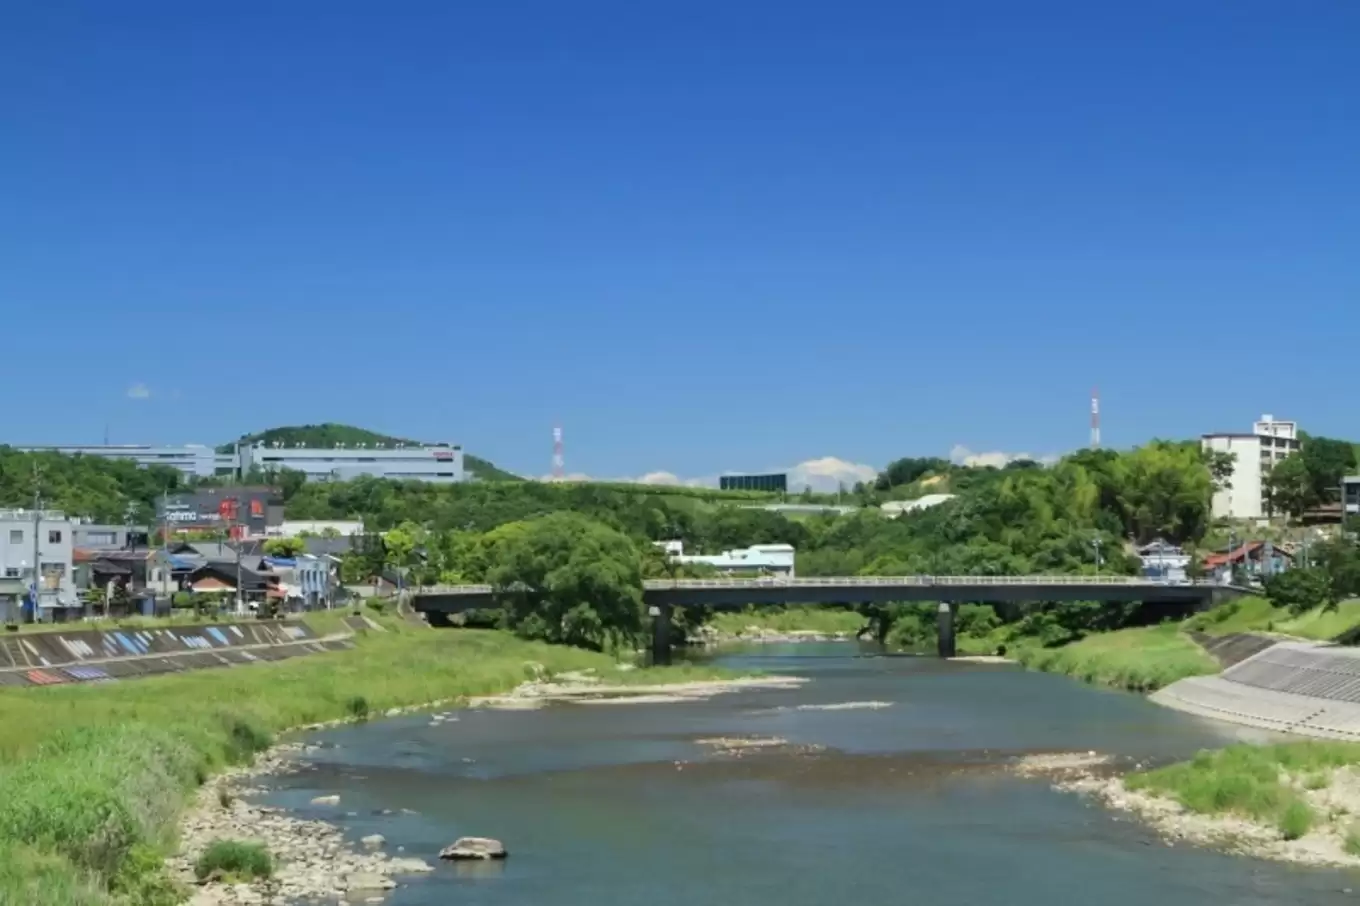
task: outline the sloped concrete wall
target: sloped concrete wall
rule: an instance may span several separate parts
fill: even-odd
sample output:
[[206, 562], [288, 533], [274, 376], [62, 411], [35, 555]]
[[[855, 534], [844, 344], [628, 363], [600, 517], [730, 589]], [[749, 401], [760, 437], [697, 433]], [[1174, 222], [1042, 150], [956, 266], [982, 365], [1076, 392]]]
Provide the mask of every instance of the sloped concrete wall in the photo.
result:
[[304, 623], [253, 622], [145, 629], [76, 630], [0, 636], [0, 686], [35, 686], [104, 681], [211, 667], [273, 660], [353, 646], [348, 639], [321, 639]]
[[1289, 642], [1275, 644], [1246, 659], [1217, 676], [1188, 678], [1180, 681], [1152, 695], [1153, 701], [1179, 710], [1259, 728], [1323, 738], [1360, 740], [1360, 651], [1333, 646]]

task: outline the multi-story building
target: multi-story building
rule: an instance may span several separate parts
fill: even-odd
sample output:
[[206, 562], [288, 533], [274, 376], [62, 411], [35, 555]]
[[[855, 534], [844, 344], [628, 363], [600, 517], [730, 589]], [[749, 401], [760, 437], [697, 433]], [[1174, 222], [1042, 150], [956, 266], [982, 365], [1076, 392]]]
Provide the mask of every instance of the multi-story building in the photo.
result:
[[1344, 516], [1360, 515], [1360, 476], [1347, 476], [1342, 479], [1344, 506]]
[[446, 444], [395, 444], [380, 446], [291, 447], [278, 444], [241, 445], [232, 453], [217, 453], [212, 447], [192, 444], [183, 446], [115, 445], [20, 446], [13, 448], [25, 452], [50, 452], [133, 462], [142, 467], [157, 465], [176, 469], [187, 478], [209, 478], [217, 476], [233, 476], [243, 478], [254, 469], [266, 472], [288, 469], [305, 473], [310, 481], [345, 480], [361, 476], [446, 483], [465, 481], [464, 456], [461, 446]]
[[237, 460], [233, 454], [217, 454], [212, 447], [195, 444], [177, 446], [143, 445], [83, 445], [19, 446], [14, 448], [24, 452], [53, 452], [68, 455], [82, 455], [108, 459], [130, 461], [142, 467], [157, 465], [176, 469], [187, 478], [201, 478], [233, 473], [237, 468]]
[[1219, 518], [1258, 519], [1267, 515], [1263, 487], [1265, 478], [1278, 462], [1299, 451], [1301, 445], [1296, 422], [1280, 421], [1267, 414], [1255, 423], [1251, 433], [1220, 433], [1203, 435], [1201, 441], [1202, 448], [1209, 451], [1228, 453], [1234, 456], [1233, 469], [1227, 486], [1217, 491], [1212, 499], [1212, 517]]
[[239, 467], [243, 475], [256, 468], [266, 472], [287, 469], [305, 473], [310, 481], [345, 480], [363, 476], [401, 480], [416, 480], [445, 483], [458, 482], [465, 479], [463, 450], [458, 446], [445, 444], [429, 445], [397, 444], [382, 446], [291, 447], [287, 446], [255, 444], [241, 447], [239, 451]]
[[74, 523], [63, 512], [52, 510], [10, 510], [0, 510], [0, 576], [11, 586], [14, 579], [22, 583], [25, 596], [31, 592], [37, 574], [38, 619], [55, 608], [73, 607], [80, 605], [74, 579], [73, 534]]

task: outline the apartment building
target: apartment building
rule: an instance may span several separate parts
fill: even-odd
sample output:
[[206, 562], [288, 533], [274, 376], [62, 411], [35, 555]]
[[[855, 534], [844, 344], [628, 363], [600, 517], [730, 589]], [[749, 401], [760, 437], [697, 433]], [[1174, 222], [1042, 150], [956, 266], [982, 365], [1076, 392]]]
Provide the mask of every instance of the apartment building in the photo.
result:
[[1234, 458], [1233, 472], [1229, 480], [1230, 486], [1215, 493], [1212, 502], [1212, 517], [1217, 518], [1260, 519], [1268, 516], [1265, 503], [1264, 480], [1275, 464], [1300, 450], [1297, 422], [1276, 419], [1268, 413], [1254, 424], [1251, 433], [1219, 433], [1202, 435], [1201, 444], [1204, 450], [1233, 454]]

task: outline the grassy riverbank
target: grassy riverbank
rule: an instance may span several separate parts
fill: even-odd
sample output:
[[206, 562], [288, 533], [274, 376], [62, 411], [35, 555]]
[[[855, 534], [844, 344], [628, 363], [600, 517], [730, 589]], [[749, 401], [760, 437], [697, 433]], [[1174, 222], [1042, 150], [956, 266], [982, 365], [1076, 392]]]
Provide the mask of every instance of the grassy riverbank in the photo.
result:
[[1248, 632], [1270, 633], [1320, 641], [1334, 640], [1360, 627], [1360, 600], [1354, 599], [1340, 602], [1334, 609], [1315, 608], [1296, 615], [1283, 608], [1276, 608], [1266, 599], [1258, 597], [1244, 597], [1221, 605], [1186, 621], [1186, 627], [1214, 635]]
[[1029, 647], [1021, 644], [1014, 649], [1014, 656], [1028, 668], [1065, 674], [1089, 682], [1142, 692], [1154, 691], [1185, 677], [1215, 673], [1218, 669], [1216, 662], [1180, 630], [1179, 623], [1166, 623], [1157, 626], [1133, 628], [1091, 635], [1078, 641], [1056, 648]]
[[531, 643], [497, 632], [438, 632], [384, 619], [387, 632], [364, 635], [353, 650], [265, 664], [195, 672], [109, 684], [0, 690], [0, 904], [39, 906], [91, 906], [118, 903], [165, 906], [179, 900], [166, 881], [160, 860], [174, 844], [177, 820], [192, 790], [218, 769], [250, 759], [288, 729], [341, 718], [377, 715], [390, 708], [505, 692], [538, 674], [537, 663], [551, 674], [592, 669], [613, 683], [646, 684], [714, 678], [721, 672], [693, 667], [620, 671], [611, 657], [577, 649]]
[[1325, 844], [1329, 841], [1348, 856], [1360, 856], [1360, 803], [1351, 769], [1360, 763], [1360, 744], [1325, 741], [1307, 741], [1272, 745], [1241, 744], [1215, 751], [1202, 751], [1191, 760], [1160, 769], [1132, 774], [1123, 781], [1127, 789], [1172, 799], [1194, 814], [1212, 817], [1244, 819], [1256, 827], [1276, 833], [1281, 841], [1296, 841], [1308, 836]]

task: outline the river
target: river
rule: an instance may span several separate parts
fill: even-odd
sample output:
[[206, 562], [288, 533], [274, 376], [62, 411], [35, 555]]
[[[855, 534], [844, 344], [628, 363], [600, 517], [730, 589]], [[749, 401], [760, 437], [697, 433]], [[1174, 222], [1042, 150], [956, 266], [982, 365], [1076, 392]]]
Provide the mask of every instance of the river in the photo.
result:
[[[331, 815], [307, 804], [315, 796], [338, 792], [350, 813], [342, 824], [351, 835], [383, 834], [389, 851], [430, 859], [458, 835], [502, 838], [511, 854], [503, 864], [440, 864], [433, 874], [406, 879], [385, 899], [389, 906], [620, 906], [725, 903], [741, 906], [823, 906], [842, 902], [1052, 905], [1069, 899], [1111, 906], [1236, 906], [1356, 903], [1360, 880], [1354, 873], [1294, 867], [1161, 842], [1140, 826], [1036, 779], [1020, 779], [1003, 769], [1008, 760], [1025, 753], [1092, 750], [1160, 762], [1240, 739], [1248, 732], [1160, 708], [1141, 698], [1006, 665], [973, 665], [910, 657], [868, 657], [852, 642], [755, 647], [723, 653], [720, 664], [810, 677], [802, 688], [741, 692], [685, 704], [559, 705], [536, 711], [467, 711], [438, 727], [419, 716], [318, 733], [309, 771], [277, 779], [267, 800], [311, 818]], [[821, 752], [716, 754], [697, 738], [778, 737]], [[822, 710], [814, 706], [869, 701], [892, 703], [874, 710]]]

